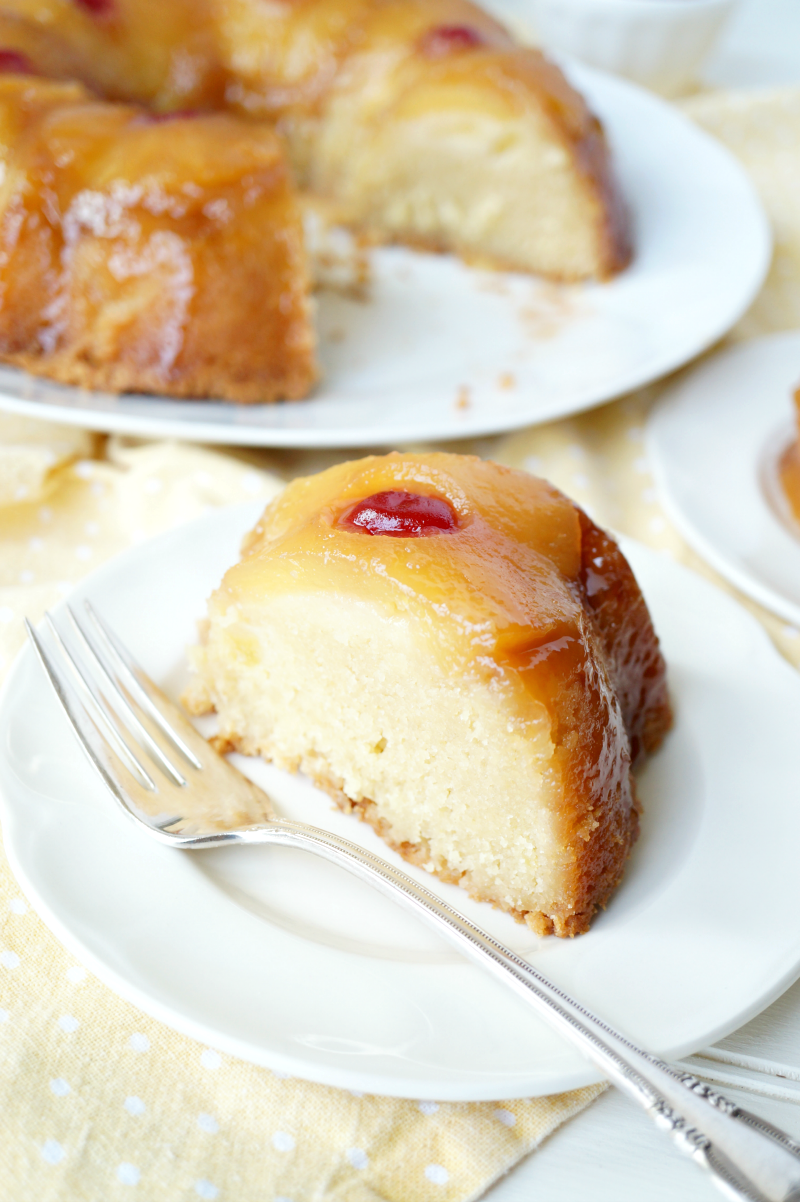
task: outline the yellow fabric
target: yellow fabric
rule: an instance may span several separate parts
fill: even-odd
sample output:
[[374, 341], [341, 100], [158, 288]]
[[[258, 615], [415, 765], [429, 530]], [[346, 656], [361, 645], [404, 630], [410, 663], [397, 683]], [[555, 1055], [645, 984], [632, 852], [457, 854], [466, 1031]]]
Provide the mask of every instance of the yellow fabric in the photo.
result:
[[[599, 1087], [550, 1098], [499, 1103], [441, 1104], [364, 1097], [275, 1075], [216, 1053], [160, 1025], [117, 998], [73, 961], [27, 905], [4, 860], [0, 876], [0, 1194], [10, 1202], [91, 1200], [204, 1198], [230, 1202], [461, 1202], [481, 1196], [489, 1184], [601, 1091]], [[272, 495], [282, 478], [316, 469], [348, 453], [249, 452], [236, 455], [175, 444], [134, 445], [0, 415], [0, 677], [22, 642], [22, 615], [36, 619], [88, 570], [138, 540], [222, 504]], [[687, 549], [659, 507], [644, 454], [643, 425], [663, 383], [574, 419], [456, 447], [546, 475], [588, 508], [597, 519], [717, 578]], [[731, 147], [753, 174], [776, 230], [777, 254], [766, 289], [732, 336], [739, 337], [800, 325], [800, 210], [796, 204], [800, 169], [800, 90], [696, 98], [683, 107]], [[792, 663], [800, 664], [800, 633], [746, 600]]]

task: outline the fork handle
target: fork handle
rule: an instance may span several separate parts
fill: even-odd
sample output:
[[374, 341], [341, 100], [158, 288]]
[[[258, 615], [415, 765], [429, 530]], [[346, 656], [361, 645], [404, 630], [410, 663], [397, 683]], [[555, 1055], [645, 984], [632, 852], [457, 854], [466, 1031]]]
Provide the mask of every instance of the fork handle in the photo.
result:
[[264, 826], [255, 826], [191, 841], [193, 850], [236, 841], [278, 844], [308, 850], [347, 869], [407, 907], [530, 1004], [548, 1022], [579, 1048], [605, 1075], [646, 1110], [658, 1126], [671, 1134], [680, 1149], [711, 1173], [715, 1182], [728, 1197], [744, 1202], [800, 1202], [800, 1145], [785, 1133], [737, 1106], [689, 1073], [679, 1071], [642, 1050], [563, 992], [520, 956], [479, 928], [418, 882], [378, 856], [330, 832], [280, 818]]

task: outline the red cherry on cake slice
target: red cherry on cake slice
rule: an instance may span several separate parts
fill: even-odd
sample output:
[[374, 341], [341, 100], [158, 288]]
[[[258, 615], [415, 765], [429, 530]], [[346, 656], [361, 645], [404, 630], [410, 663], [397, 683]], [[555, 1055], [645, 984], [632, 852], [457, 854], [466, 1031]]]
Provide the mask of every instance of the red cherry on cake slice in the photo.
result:
[[394, 537], [416, 537], [428, 535], [440, 530], [450, 530], [458, 527], [457, 516], [449, 503], [440, 497], [410, 493], [405, 491], [391, 490], [374, 494], [349, 507], [338, 519], [339, 526], [371, 535], [384, 535]]

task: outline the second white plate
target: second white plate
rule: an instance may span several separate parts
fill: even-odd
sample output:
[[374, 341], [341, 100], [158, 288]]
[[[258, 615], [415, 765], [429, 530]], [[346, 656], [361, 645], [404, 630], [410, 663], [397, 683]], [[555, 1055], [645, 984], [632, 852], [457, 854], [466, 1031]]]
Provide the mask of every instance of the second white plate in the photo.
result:
[[[151, 843], [115, 810], [86, 762], [31, 650], [23, 651], [0, 697], [0, 796], [5, 844], [14, 872], [39, 913], [62, 941], [113, 989], [162, 1021], [225, 1052], [295, 1075], [366, 1092], [421, 1098], [478, 1100], [552, 1093], [598, 1079], [592, 1067], [515, 997], [366, 885], [311, 855], [277, 848], [224, 849], [193, 856]], [[641, 775], [644, 826], [620, 889], [586, 935], [573, 940], [538, 939], [510, 918], [394, 859], [522, 954], [569, 992], [646, 1047], [673, 1058], [721, 1037], [760, 1011], [800, 973], [800, 876], [795, 859], [800, 833], [797, 781], [800, 777], [800, 678], [775, 652], [759, 625], [729, 598], [662, 556], [627, 546], [664, 643], [676, 712], [676, 727]], [[81, 584], [74, 597], [89, 596], [157, 680], [175, 694], [184, 676], [184, 652], [207, 594], [236, 555], [240, 537], [257, 516], [253, 507], [215, 513], [122, 554]], [[283, 813], [339, 831], [388, 858], [394, 857], [369, 827], [332, 809], [330, 800], [307, 783], [254, 761], [238, 761], [269, 789]]]
[[761, 286], [770, 258], [771, 234], [752, 185], [731, 153], [669, 105], [634, 85], [572, 63], [567, 70], [606, 126], [621, 186], [632, 213], [636, 251], [632, 266], [609, 283], [561, 287], [527, 276], [475, 271], [450, 256], [423, 255], [397, 247], [374, 251], [369, 299], [362, 302], [324, 291], [318, 301], [323, 382], [309, 400], [287, 404], [250, 406], [97, 393], [61, 386], [10, 368], [0, 368], [0, 409], [107, 431], [222, 443], [274, 446], [383, 446], [409, 441], [472, 437], [550, 420], [593, 406], [672, 371], [718, 339], [743, 313]]
[[664, 396], [654, 410], [648, 426], [648, 451], [663, 504], [683, 536], [723, 577], [764, 606], [800, 627], [800, 529], [789, 519], [787, 502], [781, 500], [776, 477], [777, 458], [796, 435], [792, 394], [800, 382], [800, 333], [789, 332], [756, 339], [724, 350], [708, 360]]

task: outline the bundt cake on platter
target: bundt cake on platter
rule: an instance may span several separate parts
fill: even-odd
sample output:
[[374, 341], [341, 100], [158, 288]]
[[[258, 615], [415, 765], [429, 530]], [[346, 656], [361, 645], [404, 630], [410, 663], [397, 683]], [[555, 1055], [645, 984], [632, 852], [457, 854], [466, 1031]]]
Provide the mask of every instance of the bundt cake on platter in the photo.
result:
[[579, 935], [616, 888], [639, 827], [632, 762], [657, 748], [671, 722], [663, 659], [643, 597], [619, 546], [567, 498], [543, 481], [469, 456], [393, 454], [342, 464], [290, 484], [264, 513], [211, 599], [186, 703], [196, 713], [217, 710], [220, 747], [263, 756], [285, 769], [301, 770], [373, 827], [400, 855], [523, 920], [538, 934]]
[[330, 216], [374, 240], [394, 240], [439, 250], [454, 251], [480, 263], [528, 271], [563, 280], [610, 277], [628, 264], [631, 251], [627, 218], [601, 125], [561, 71], [535, 49], [518, 45], [502, 25], [467, 0], [1, 0], [0, 45], [26, 56], [45, 74], [79, 79], [106, 97], [135, 101], [160, 109], [227, 106], [274, 124], [284, 138], [299, 187], [330, 204]]

